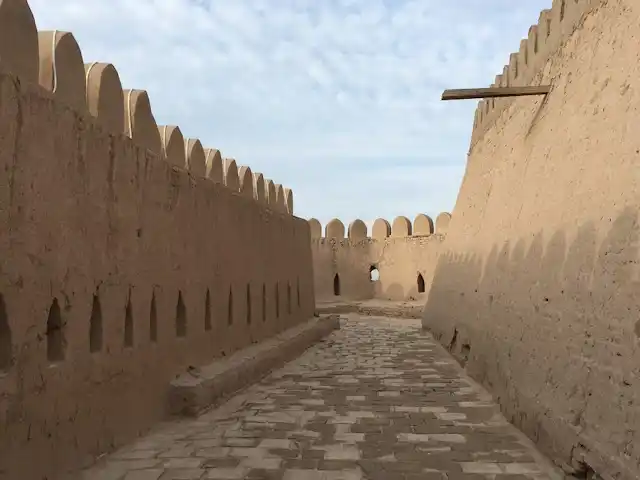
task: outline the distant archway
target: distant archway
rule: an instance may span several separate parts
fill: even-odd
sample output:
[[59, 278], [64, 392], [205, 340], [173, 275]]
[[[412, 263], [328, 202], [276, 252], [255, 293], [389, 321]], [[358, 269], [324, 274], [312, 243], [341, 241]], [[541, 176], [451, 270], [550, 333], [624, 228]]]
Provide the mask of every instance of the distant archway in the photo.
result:
[[340, 294], [340, 279], [338, 274], [336, 273], [334, 277], [333, 285], [334, 293], [335, 296], [339, 296]]
[[379, 270], [378, 269], [376, 265], [371, 265], [369, 270], [370, 272], [370, 280], [371, 282], [375, 282], [379, 280], [380, 276]]
[[424, 293], [425, 291], [425, 284], [423, 276], [420, 274], [418, 274], [417, 281], [418, 293]]

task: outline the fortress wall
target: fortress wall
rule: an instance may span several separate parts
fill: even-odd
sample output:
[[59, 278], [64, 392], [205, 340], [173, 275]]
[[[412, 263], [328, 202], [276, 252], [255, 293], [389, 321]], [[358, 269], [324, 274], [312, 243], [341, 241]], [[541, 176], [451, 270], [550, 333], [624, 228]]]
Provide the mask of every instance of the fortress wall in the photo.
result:
[[71, 33], [37, 32], [29, 7], [23, 0], [0, 0], [0, 226], [0, 472], [0, 478], [52, 478], [134, 438], [165, 416], [169, 381], [191, 365], [200, 365], [254, 343], [313, 316], [315, 307], [309, 223], [292, 215], [292, 192], [230, 162], [223, 163], [219, 150], [205, 148], [195, 139], [185, 140], [177, 127], [157, 127], [146, 92], [122, 89], [115, 68], [108, 64], [85, 64]]
[[[603, 2], [567, 2], [565, 8], [592, 7], [557, 47], [540, 61], [530, 83], [553, 85], [547, 98], [514, 98], [485, 132], [475, 131], [466, 171], [425, 309], [423, 323], [463, 361], [471, 374], [492, 390], [508, 417], [561, 464], [584, 475], [593, 469], [604, 478], [632, 479], [640, 477], [640, 385], [638, 380], [640, 360], [640, 290], [638, 206], [640, 202], [640, 138], [636, 132], [640, 119], [640, 66], [637, 40], [640, 36], [640, 4], [630, 0], [610, 0]], [[557, 2], [551, 11], [552, 27], [564, 29]]]
[[[380, 273], [380, 279], [375, 286], [374, 298], [393, 300], [408, 300], [421, 298], [429, 290], [444, 236], [433, 234], [435, 235], [398, 238], [389, 238], [383, 241], [376, 241], [376, 247], [372, 253], [372, 259]], [[422, 277], [422, 282], [419, 289], [418, 275]]]
[[[314, 269], [314, 275], [315, 295], [318, 300], [331, 300], [339, 297], [357, 300], [374, 298], [374, 286], [370, 279], [370, 272], [371, 260], [374, 241], [370, 239], [353, 242], [347, 239], [340, 240], [323, 238], [312, 240], [311, 246]], [[334, 295], [334, 280], [337, 274], [339, 279], [339, 295]]]
[[[442, 213], [434, 223], [427, 215], [420, 215], [412, 222], [405, 217], [397, 217], [392, 224], [383, 219], [376, 220], [370, 237], [365, 223], [356, 219], [346, 230], [340, 220], [334, 219], [328, 223], [323, 237], [320, 223], [314, 219], [310, 219], [316, 298], [324, 300], [341, 299], [358, 300], [377, 298], [395, 300], [415, 299], [428, 290], [434, 271], [438, 254], [450, 217], [449, 213]], [[371, 268], [378, 269], [379, 279], [372, 282]], [[339, 292], [336, 288], [336, 274], [339, 280]], [[422, 278], [419, 288], [418, 275]]]

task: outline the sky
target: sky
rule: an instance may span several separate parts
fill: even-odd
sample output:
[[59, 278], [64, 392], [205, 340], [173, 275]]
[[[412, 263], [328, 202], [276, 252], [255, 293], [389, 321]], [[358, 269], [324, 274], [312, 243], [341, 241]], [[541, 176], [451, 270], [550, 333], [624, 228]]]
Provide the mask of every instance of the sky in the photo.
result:
[[214, 148], [294, 191], [294, 215], [305, 218], [317, 217], [324, 226], [332, 217], [340, 218], [345, 225], [358, 217], [370, 225], [377, 218], [414, 217], [421, 212], [436, 217], [441, 211], [452, 211], [463, 175], [477, 100], [440, 102], [443, 89], [488, 87], [538, 19], [540, 11], [551, 6], [550, 0], [59, 0], [29, 0], [39, 30], [73, 31], [86, 63], [97, 61], [115, 64], [124, 87], [148, 90], [157, 124], [179, 125], [185, 137], [199, 138], [205, 147]]

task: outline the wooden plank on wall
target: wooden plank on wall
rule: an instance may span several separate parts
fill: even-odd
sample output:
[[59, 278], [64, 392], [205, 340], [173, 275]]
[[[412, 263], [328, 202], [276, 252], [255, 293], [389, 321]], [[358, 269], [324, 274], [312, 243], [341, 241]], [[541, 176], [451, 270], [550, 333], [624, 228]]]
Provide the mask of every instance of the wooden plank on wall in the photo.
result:
[[483, 98], [510, 97], [516, 96], [545, 95], [551, 91], [551, 86], [546, 85], [544, 86], [530, 86], [508, 87], [475, 88], [469, 89], [453, 89], [445, 90], [442, 95], [442, 100], [457, 100]]

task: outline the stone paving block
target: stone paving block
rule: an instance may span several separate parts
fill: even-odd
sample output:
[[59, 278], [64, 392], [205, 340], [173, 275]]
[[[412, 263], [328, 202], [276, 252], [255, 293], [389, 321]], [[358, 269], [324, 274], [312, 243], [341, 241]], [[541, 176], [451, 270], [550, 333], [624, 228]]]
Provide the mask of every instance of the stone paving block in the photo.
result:
[[284, 472], [283, 480], [363, 480], [362, 472], [358, 470], [336, 471], [301, 470], [296, 470], [292, 469]]
[[172, 470], [167, 470], [160, 476], [159, 480], [199, 480], [203, 478], [205, 471], [201, 469], [170, 469]]
[[500, 463], [501, 468], [505, 473], [510, 474], [520, 474], [524, 475], [531, 474], [537, 474], [541, 473], [540, 467], [534, 463]]
[[238, 467], [242, 461], [240, 458], [226, 457], [225, 458], [213, 459], [207, 459], [202, 461], [201, 468], [207, 470], [217, 468], [227, 468]]
[[272, 470], [278, 470], [282, 463], [282, 458], [273, 458], [265, 457], [261, 458], [255, 457], [250, 457], [245, 459], [241, 462], [240, 466], [251, 469]]
[[112, 459], [108, 459], [107, 463], [109, 468], [115, 470], [119, 470], [128, 471], [133, 470], [148, 469], [157, 467], [161, 465], [162, 461], [159, 459], [142, 459], [128, 460]]
[[203, 462], [203, 458], [197, 458], [173, 458], [168, 460], [163, 463], [163, 468], [168, 469], [195, 469], [200, 468]]
[[207, 471], [204, 479], [217, 480], [240, 480], [245, 479], [248, 474], [250, 470], [246, 468], [215, 468]]
[[187, 457], [192, 455], [196, 448], [194, 447], [182, 447], [178, 448], [172, 448], [166, 451], [161, 452], [156, 456], [160, 459], [175, 458], [180, 458]]
[[476, 462], [464, 462], [460, 464], [464, 473], [490, 474], [499, 474], [503, 473], [503, 471], [498, 464], [494, 463]]
[[116, 459], [127, 460], [148, 459], [152, 459], [158, 456], [162, 451], [157, 449], [149, 450], [139, 450], [135, 449], [133, 450], [129, 450], [113, 453], [112, 458]]
[[292, 362], [275, 371], [231, 400], [228, 408], [224, 405], [197, 418], [179, 420], [123, 449], [85, 473], [82, 480], [126, 480], [180, 480], [195, 478], [199, 480], [445, 480], [553, 480], [560, 479], [539, 454], [523, 444], [519, 435], [500, 414], [497, 407], [482, 389], [469, 380], [442, 348], [417, 327], [390, 323], [378, 324], [357, 320], [344, 322], [343, 326]]
[[157, 480], [161, 477], [165, 470], [163, 469], [146, 469], [142, 470], [132, 471], [123, 476], [122, 480]]

